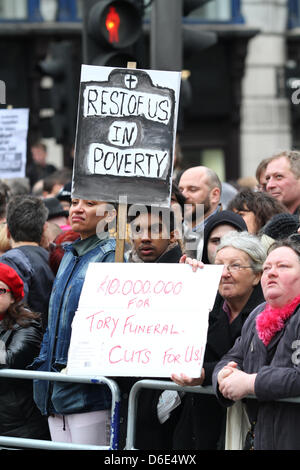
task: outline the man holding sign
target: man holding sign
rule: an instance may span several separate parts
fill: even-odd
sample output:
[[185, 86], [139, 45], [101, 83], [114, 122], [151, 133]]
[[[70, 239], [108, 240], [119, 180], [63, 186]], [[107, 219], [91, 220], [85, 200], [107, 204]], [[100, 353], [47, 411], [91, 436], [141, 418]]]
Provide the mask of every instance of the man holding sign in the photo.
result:
[[[140, 263], [179, 263], [182, 253], [180, 246], [175, 235], [175, 223], [173, 211], [167, 208], [144, 207], [132, 206], [129, 211], [130, 214], [135, 208], [136, 216], [131, 220], [130, 229], [130, 234], [133, 248], [129, 256], [129, 262]], [[165, 423], [161, 423], [158, 418], [157, 407], [162, 391], [152, 390], [141, 390], [138, 405], [137, 414], [136, 433], [137, 439], [136, 444], [138, 449], [171, 449], [173, 430], [177, 421], [177, 414], [175, 411], [172, 415]], [[129, 394], [131, 388], [138, 379], [130, 377], [128, 378], [118, 378], [118, 383], [123, 393]], [[121, 404], [121, 415], [124, 419], [125, 425], [121, 425], [121, 441], [123, 438], [122, 431], [126, 432], [127, 410], [128, 402], [123, 400]]]
[[175, 235], [175, 223], [173, 211], [166, 208], [156, 208], [144, 207], [142, 211], [137, 211], [137, 215], [130, 225], [130, 232], [133, 248], [129, 255], [129, 262], [149, 262], [174, 263], [179, 261], [182, 255], [182, 251]]

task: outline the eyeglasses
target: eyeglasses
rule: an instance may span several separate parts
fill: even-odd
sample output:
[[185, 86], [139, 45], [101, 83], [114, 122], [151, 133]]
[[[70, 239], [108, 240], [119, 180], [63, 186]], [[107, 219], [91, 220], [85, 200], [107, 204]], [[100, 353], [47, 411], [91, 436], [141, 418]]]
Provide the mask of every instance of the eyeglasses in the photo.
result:
[[227, 270], [227, 271], [231, 273], [232, 272], [237, 272], [241, 270], [241, 269], [245, 269], [250, 268], [252, 269], [252, 266], [244, 266], [237, 263], [231, 263], [233, 264], [225, 265], [224, 266]]
[[7, 292], [11, 292], [11, 290], [9, 289], [4, 288], [0, 288], [0, 295], [6, 294]]

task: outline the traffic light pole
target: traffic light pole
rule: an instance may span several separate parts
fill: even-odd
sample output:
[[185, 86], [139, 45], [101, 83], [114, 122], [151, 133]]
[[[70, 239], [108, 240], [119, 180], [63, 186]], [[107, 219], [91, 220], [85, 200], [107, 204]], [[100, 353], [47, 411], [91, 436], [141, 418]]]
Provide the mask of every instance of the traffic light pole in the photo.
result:
[[181, 71], [182, 67], [182, 0], [154, 0], [152, 8], [151, 18], [150, 41], [150, 61], [151, 69]]

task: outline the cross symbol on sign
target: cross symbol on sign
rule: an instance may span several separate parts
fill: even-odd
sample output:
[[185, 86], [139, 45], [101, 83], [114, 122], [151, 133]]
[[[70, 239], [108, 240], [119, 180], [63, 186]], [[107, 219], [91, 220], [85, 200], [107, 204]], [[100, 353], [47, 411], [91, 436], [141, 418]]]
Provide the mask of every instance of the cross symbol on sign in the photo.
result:
[[125, 85], [127, 88], [132, 89], [136, 88], [136, 87], [138, 83], [137, 77], [131, 74], [127, 74], [124, 79]]

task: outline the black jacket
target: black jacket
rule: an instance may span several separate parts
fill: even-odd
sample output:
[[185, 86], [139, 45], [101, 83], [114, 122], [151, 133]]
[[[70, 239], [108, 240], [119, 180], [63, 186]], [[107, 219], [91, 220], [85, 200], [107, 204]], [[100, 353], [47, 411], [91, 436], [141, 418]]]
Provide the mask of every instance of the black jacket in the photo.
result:
[[[195, 449], [202, 450], [211, 450], [222, 448], [223, 444], [225, 417], [225, 409], [219, 404], [214, 396], [190, 393], [186, 393], [183, 401], [182, 412], [174, 433], [174, 440], [173, 445], [174, 449], [181, 450]], [[247, 303], [235, 320], [230, 324], [228, 320], [227, 315], [222, 308], [224, 300], [218, 292], [214, 306], [209, 316], [209, 323], [206, 347], [203, 366], [205, 370], [205, 379], [203, 386], [212, 384], [212, 375], [214, 368], [221, 358], [233, 345], [237, 337], [240, 336], [242, 327], [248, 316], [257, 305], [261, 304], [264, 300], [260, 284], [254, 288], [254, 289]]]
[[203, 251], [202, 254], [202, 262], [205, 264], [211, 264], [208, 258], [208, 254], [207, 250], [208, 246], [208, 241], [211, 233], [217, 226], [225, 224], [230, 225], [240, 232], [243, 231], [247, 231], [247, 226], [243, 218], [238, 214], [232, 211], [227, 210], [223, 210], [208, 218], [207, 222], [204, 227]]
[[[171, 418], [164, 424], [160, 423], [157, 416], [157, 409], [158, 399], [163, 390], [143, 389], [139, 394], [137, 402], [136, 437], [135, 446], [138, 449], [147, 450], [172, 449], [172, 432], [177, 421], [177, 409], [173, 412]], [[117, 382], [121, 391], [121, 405], [120, 414], [121, 418], [120, 435], [120, 449], [124, 448], [127, 422], [128, 398], [131, 388], [137, 381], [143, 379], [143, 377], [139, 378], [135, 377], [118, 377]], [[156, 261], [158, 263], [178, 263], [182, 255], [181, 247], [177, 244], [161, 255]]]
[[9, 250], [0, 256], [0, 262], [4, 263], [12, 267], [20, 276], [24, 283], [24, 290], [25, 296], [24, 301], [32, 311], [42, 314], [42, 320], [43, 328], [47, 327], [48, 309], [50, 296], [54, 279], [54, 275], [49, 265], [48, 261], [49, 253], [43, 248], [39, 246], [24, 245], [10, 250]]
[[[20, 379], [0, 378], [0, 435], [26, 438], [41, 439], [50, 439], [47, 421], [42, 417], [33, 400], [33, 388], [31, 379]], [[3, 321], [0, 322], [0, 339], [2, 347], [0, 354], [0, 367], [10, 369], [25, 369], [33, 361], [34, 357], [38, 355], [42, 337], [42, 330], [39, 322], [32, 320], [28, 327], [22, 327], [16, 324], [12, 330], [6, 330], [3, 325]]]

